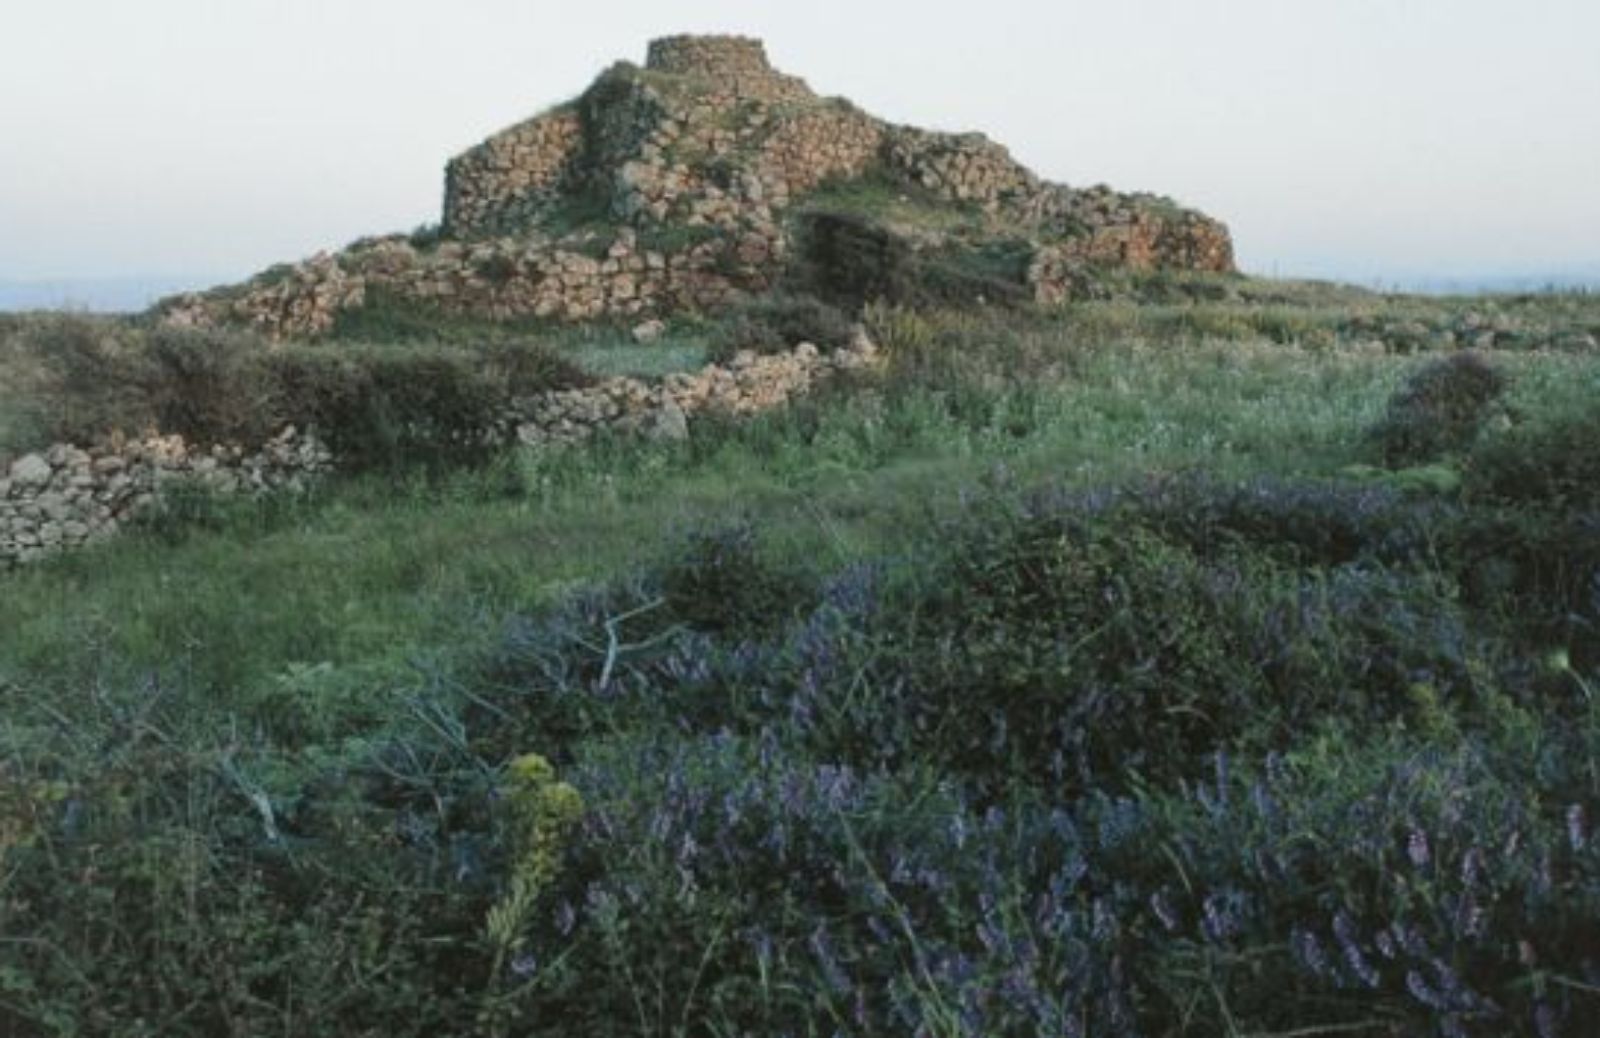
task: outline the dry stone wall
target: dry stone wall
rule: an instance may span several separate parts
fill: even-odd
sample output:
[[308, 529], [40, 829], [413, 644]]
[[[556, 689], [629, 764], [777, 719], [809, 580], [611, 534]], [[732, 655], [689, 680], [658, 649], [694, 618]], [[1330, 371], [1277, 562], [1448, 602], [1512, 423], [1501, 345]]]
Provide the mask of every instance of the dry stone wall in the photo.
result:
[[[315, 436], [291, 428], [252, 451], [235, 446], [198, 447], [177, 436], [154, 436], [85, 449], [63, 443], [16, 459], [0, 475], [0, 571], [107, 539], [154, 506], [175, 480], [197, 484], [227, 495], [301, 491], [330, 470], [335, 460]], [[697, 372], [675, 374], [656, 382], [616, 377], [585, 388], [547, 392], [513, 402], [502, 419], [506, 442], [546, 448], [580, 443], [600, 433], [646, 436], [664, 441], [687, 438], [689, 417], [704, 414], [747, 416], [780, 407], [840, 373], [873, 368], [881, 360], [877, 349], [860, 331], [848, 347], [827, 355], [804, 342], [788, 352], [769, 356], [742, 353], [726, 366], [710, 365]]]
[[691, 309], [715, 309], [742, 295], [767, 290], [780, 270], [786, 241], [775, 226], [737, 228], [668, 249], [653, 247], [647, 237], [626, 228], [609, 242], [594, 233], [558, 240], [508, 238], [446, 243], [433, 249], [418, 249], [403, 237], [369, 240], [336, 256], [320, 255], [290, 269], [279, 280], [222, 296], [201, 293], [176, 298], [165, 304], [164, 319], [171, 324], [202, 327], [223, 323], [247, 325], [274, 339], [309, 339], [330, 331], [342, 310], [363, 305], [376, 293], [445, 310], [497, 319], [536, 317], [575, 321], [607, 316], [649, 316]]
[[451, 160], [447, 166], [444, 223], [447, 234], [501, 233], [530, 225], [573, 182], [583, 141], [581, 120], [576, 110], [562, 109], [537, 117], [499, 134], [485, 144]]
[[1006, 209], [1020, 211], [1042, 187], [1037, 177], [1011, 157], [1008, 150], [979, 133], [948, 134], [901, 127], [887, 134], [883, 155], [889, 168], [906, 180], [954, 202], [973, 203], [996, 215]]
[[704, 413], [743, 417], [778, 408], [842, 372], [869, 370], [880, 364], [881, 354], [872, 342], [859, 332], [849, 347], [827, 354], [805, 342], [785, 354], [765, 355], [742, 351], [727, 366], [711, 365], [698, 372], [672, 374], [655, 383], [629, 378], [610, 379], [592, 387], [549, 392], [518, 403], [510, 417], [520, 443], [538, 445], [579, 443], [598, 433], [643, 434], [662, 439], [679, 439], [688, 435], [687, 418]]
[[807, 101], [814, 96], [802, 79], [778, 73], [771, 65], [762, 42], [748, 37], [677, 35], [657, 39], [650, 43], [647, 52], [646, 68], [652, 71], [710, 81], [725, 97], [754, 99], [774, 103]]
[[227, 493], [260, 493], [301, 490], [330, 466], [329, 454], [315, 439], [290, 428], [260, 448], [248, 451], [231, 445], [200, 449], [175, 436], [156, 436], [84, 450], [65, 443], [16, 459], [0, 479], [0, 570], [106, 539], [154, 505], [165, 487], [179, 479]]

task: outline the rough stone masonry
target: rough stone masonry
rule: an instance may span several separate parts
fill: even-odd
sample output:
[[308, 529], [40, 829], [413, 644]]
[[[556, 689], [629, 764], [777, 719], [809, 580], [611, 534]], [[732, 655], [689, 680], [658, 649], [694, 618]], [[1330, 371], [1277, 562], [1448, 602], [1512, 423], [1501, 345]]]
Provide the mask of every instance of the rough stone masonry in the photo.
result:
[[[9, 461], [0, 457], [0, 571], [109, 538], [154, 507], [176, 482], [197, 485], [220, 495], [304, 491], [337, 461], [313, 434], [289, 428], [260, 447], [191, 444], [176, 436], [151, 435], [84, 448], [62, 443]], [[841, 373], [874, 368], [881, 354], [860, 330], [848, 346], [827, 354], [804, 342], [788, 352], [765, 356], [744, 351], [726, 365], [709, 365], [696, 372], [674, 374], [653, 382], [619, 376], [583, 388], [551, 391], [511, 402], [501, 426], [505, 442], [540, 448], [578, 444], [597, 435], [640, 436], [669, 441], [688, 437], [690, 417], [711, 412], [738, 418], [778, 408]]]
[[1075, 299], [1095, 267], [1231, 271], [1234, 262], [1226, 226], [1164, 198], [1099, 189], [1080, 190], [1042, 180], [981, 134], [938, 133], [883, 123], [842, 99], [818, 97], [803, 80], [772, 69], [762, 42], [735, 36], [674, 36], [652, 42], [643, 68], [623, 61], [606, 70], [580, 97], [492, 136], [447, 163], [443, 221], [437, 236], [376, 238], [259, 276], [247, 284], [173, 298], [158, 305], [166, 319], [183, 324], [248, 324], [276, 338], [310, 338], [329, 331], [340, 312], [385, 297], [498, 319], [531, 316], [570, 321], [712, 309], [775, 285], [795, 251], [793, 214], [819, 189], [863, 180], [896, 185], [980, 218], [990, 233], [1030, 249], [1025, 288], [1042, 303]]

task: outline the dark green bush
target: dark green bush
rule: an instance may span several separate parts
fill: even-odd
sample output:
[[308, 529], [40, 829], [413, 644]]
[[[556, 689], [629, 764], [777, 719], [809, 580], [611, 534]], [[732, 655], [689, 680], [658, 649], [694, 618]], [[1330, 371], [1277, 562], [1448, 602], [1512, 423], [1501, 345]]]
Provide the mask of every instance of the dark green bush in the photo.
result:
[[1534, 424], [1523, 425], [1479, 445], [1470, 457], [1467, 472], [1467, 492], [1475, 497], [1511, 504], [1537, 504], [1559, 507], [1595, 508], [1600, 505], [1600, 406], [1591, 406], [1585, 411], [1546, 418]]
[[800, 259], [794, 277], [806, 290], [852, 311], [872, 302], [921, 307], [1019, 303], [1025, 300], [1024, 281], [1028, 255], [1026, 243], [998, 243], [982, 246], [955, 245], [926, 255], [919, 254], [906, 239], [860, 213], [820, 211], [805, 214], [800, 231]]
[[476, 348], [486, 342], [515, 343], [533, 341], [550, 331], [550, 321], [534, 318], [499, 320], [459, 313], [376, 289], [369, 289], [362, 305], [340, 310], [325, 340], [388, 345], [397, 344], [438, 345]]
[[721, 635], [750, 634], [779, 628], [812, 600], [815, 591], [802, 570], [778, 563], [760, 549], [753, 528], [746, 524], [693, 531], [656, 576], [669, 614], [694, 630]]
[[800, 233], [802, 281], [820, 296], [843, 306], [858, 307], [875, 300], [905, 302], [915, 294], [915, 259], [909, 243], [867, 217], [846, 212], [818, 212], [807, 215]]
[[544, 347], [524, 341], [494, 340], [476, 347], [337, 345], [283, 347], [234, 330], [143, 327], [72, 316], [41, 321], [26, 334], [25, 346], [41, 372], [30, 391], [46, 419], [40, 438], [88, 444], [118, 433], [135, 436], [152, 429], [203, 444], [258, 444], [288, 425], [316, 428], [342, 464], [352, 468], [387, 467], [413, 462], [481, 460], [492, 448], [507, 406], [514, 397], [589, 382], [589, 375]]
[[[592, 692], [599, 652], [553, 649], [601, 642], [585, 625], [626, 610], [626, 598], [561, 621], [559, 640], [527, 645], [529, 705], [559, 725], [521, 733], [579, 746], [574, 779], [591, 810], [555, 910], [580, 938], [548, 936], [539, 958], [560, 962], [527, 1006], [607, 1034], [638, 1018], [637, 981], [671, 994], [643, 1009], [647, 1023], [681, 1016], [757, 1033], [772, 1018], [847, 1019], [866, 1034], [932, 1026], [959, 1005], [970, 1034], [1028, 1035], [1061, 1030], [1061, 1013], [1111, 1035], [1179, 1033], [1201, 1020], [1273, 1033], [1386, 1018], [1404, 1034], [1586, 1034], [1600, 1009], [1582, 990], [1530, 976], [1519, 941], [1536, 946], [1542, 976], [1588, 976], [1593, 914], [1561, 907], [1600, 903], [1600, 873], [1585, 774], [1596, 745], [1576, 680], [1549, 681], [1508, 660], [1505, 634], [1525, 652], [1539, 651], [1484, 598], [1456, 595], [1460, 512], [1375, 491], [1262, 486], [1192, 487], [1061, 497], [978, 508], [904, 569], [854, 568], [831, 579], [802, 623], [670, 638], [628, 661], [629, 681]], [[1342, 502], [1351, 512], [1328, 537], [1304, 529], [1336, 518]]]
[[1493, 412], [1493, 406], [1510, 384], [1506, 376], [1481, 354], [1469, 350], [1429, 362], [1418, 369], [1390, 401], [1386, 415], [1371, 434], [1385, 463], [1394, 466], [1416, 465], [1468, 450]]
[[789, 350], [801, 343], [808, 342], [827, 352], [849, 345], [855, 325], [843, 311], [812, 296], [778, 294], [745, 301], [735, 305], [721, 318], [712, 339], [708, 358], [715, 363], [725, 363], [740, 351], [750, 350], [760, 354], [772, 354]]
[[[375, 1020], [389, 1021], [385, 1033], [427, 1034], [454, 1031], [472, 1008], [464, 989], [481, 985], [487, 964], [471, 945], [491, 895], [479, 883], [446, 880], [448, 867], [396, 838], [393, 811], [334, 793], [303, 809], [264, 798], [251, 808], [250, 788], [228, 752], [161, 746], [147, 736], [117, 732], [114, 714], [100, 728], [71, 734], [106, 740], [93, 763], [77, 759], [69, 782], [55, 779], [62, 762], [86, 747], [58, 744], [49, 762], [10, 754], [0, 808], [10, 838], [14, 807], [32, 797], [43, 809], [20, 844], [6, 844], [6, 926], [31, 937], [0, 947], [0, 1033], [18, 1036], [69, 1034], [133, 1036], [292, 1033], [331, 1038], [367, 1031]], [[465, 936], [466, 946], [442, 948], [435, 939], [447, 931]], [[155, 722], [148, 689], [140, 717]]]
[[275, 351], [264, 358], [281, 418], [310, 426], [324, 439], [339, 464], [352, 469], [393, 468], [416, 463], [464, 463], [484, 460], [503, 444], [504, 410], [515, 396], [582, 381], [582, 376], [568, 364], [539, 349], [493, 349], [480, 353], [456, 349], [350, 346], [337, 349], [314, 347]]

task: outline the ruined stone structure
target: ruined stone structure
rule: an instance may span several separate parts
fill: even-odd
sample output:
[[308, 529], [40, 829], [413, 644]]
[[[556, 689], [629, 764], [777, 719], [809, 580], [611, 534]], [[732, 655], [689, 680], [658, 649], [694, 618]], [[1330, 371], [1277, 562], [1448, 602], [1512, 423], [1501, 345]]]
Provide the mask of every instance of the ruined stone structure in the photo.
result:
[[800, 79], [773, 70], [759, 41], [744, 38], [679, 36], [653, 42], [644, 67], [619, 62], [575, 100], [497, 134], [448, 163], [441, 240], [415, 244], [401, 237], [368, 241], [234, 288], [169, 300], [161, 309], [176, 322], [246, 322], [278, 337], [313, 336], [328, 330], [341, 310], [364, 305], [374, 291], [451, 310], [497, 317], [535, 316], [572, 320], [709, 308], [772, 287], [788, 270], [796, 221], [815, 191], [871, 177], [980, 217], [986, 238], [1019, 243], [1033, 250], [1026, 289], [1043, 303], [1075, 298], [1096, 266], [1227, 271], [1233, 268], [1231, 241], [1225, 226], [1160, 197], [1071, 188], [1043, 181], [982, 135], [936, 133], [883, 123], [842, 100], [819, 97]]

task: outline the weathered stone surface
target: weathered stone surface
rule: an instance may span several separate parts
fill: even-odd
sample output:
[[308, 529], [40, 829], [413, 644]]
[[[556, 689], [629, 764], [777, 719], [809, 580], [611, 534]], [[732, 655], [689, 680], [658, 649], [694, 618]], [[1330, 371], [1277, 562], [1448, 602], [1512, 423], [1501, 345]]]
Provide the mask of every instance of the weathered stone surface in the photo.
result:
[[45, 458], [37, 454], [30, 454], [18, 459], [10, 466], [10, 482], [20, 487], [40, 486], [48, 482], [53, 472], [53, 468]]
[[652, 439], [667, 441], [679, 441], [688, 439], [689, 431], [686, 416], [681, 406], [674, 400], [668, 398], [662, 404], [647, 427], [648, 433]]
[[666, 327], [665, 322], [658, 319], [652, 319], [633, 327], [631, 334], [634, 341], [640, 344], [648, 344], [656, 341], [664, 334]]

